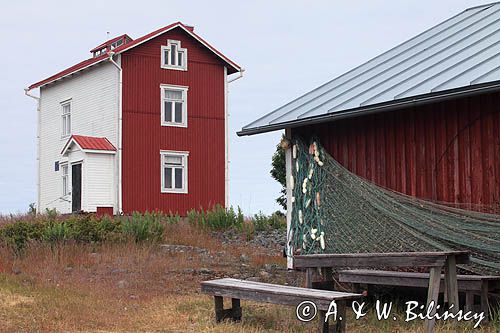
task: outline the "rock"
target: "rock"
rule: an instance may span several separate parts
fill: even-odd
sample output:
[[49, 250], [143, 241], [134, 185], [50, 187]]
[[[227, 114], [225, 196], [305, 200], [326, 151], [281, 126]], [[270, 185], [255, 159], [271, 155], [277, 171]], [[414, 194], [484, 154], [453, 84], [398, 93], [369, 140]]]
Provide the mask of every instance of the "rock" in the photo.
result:
[[202, 274], [207, 275], [212, 274], [212, 270], [211, 270], [207, 268], [200, 268], [199, 272]]
[[262, 269], [259, 273], [260, 277], [264, 278], [262, 279], [267, 279], [271, 277], [271, 274], [263, 270]]
[[136, 295], [132, 295], [134, 294], [128, 296], [130, 297], [128, 298], [136, 300], [140, 298]]
[[64, 268], [65, 272], [70, 273], [73, 271], [73, 267], [69, 266], [68, 266]]
[[15, 267], [12, 268], [12, 273], [16, 275], [17, 275], [21, 274], [21, 270], [19, 268]]
[[250, 277], [245, 280], [256, 282], [258, 282], [261, 280], [257, 277], [253, 276], [254, 277]]
[[128, 286], [128, 282], [124, 280], [119, 280], [117, 284], [118, 288], [123, 289], [127, 287]]
[[127, 270], [125, 269], [115, 268], [117, 269], [112, 269], [111, 272], [112, 274], [127, 273]]
[[240, 259], [240, 260], [244, 262], [248, 262], [249, 260], [249, 256], [245, 254], [241, 254]]

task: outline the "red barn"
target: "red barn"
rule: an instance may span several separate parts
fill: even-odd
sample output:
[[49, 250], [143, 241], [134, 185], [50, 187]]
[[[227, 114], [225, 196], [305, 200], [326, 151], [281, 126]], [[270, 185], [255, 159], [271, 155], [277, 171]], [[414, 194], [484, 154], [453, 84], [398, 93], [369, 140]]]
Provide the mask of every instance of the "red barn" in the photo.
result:
[[46, 79], [31, 85], [27, 90], [40, 89], [38, 113], [39, 117], [38, 157], [38, 209], [54, 208], [63, 213], [81, 211], [94, 212], [98, 210], [120, 212], [161, 210], [184, 214], [188, 209], [227, 204], [228, 189], [227, 148], [227, 89], [228, 75], [242, 72], [241, 68], [218, 51], [194, 32], [194, 28], [177, 22], [136, 39], [123, 35], [107, 41], [92, 49], [92, 57]]
[[[468, 9], [302, 96], [244, 127], [238, 135], [251, 135], [285, 128], [288, 138], [300, 137], [307, 142], [314, 136], [335, 159], [352, 172], [381, 186], [417, 197], [472, 210], [500, 213], [500, 43], [500, 4], [496, 3]], [[288, 223], [290, 226], [292, 206], [292, 189], [288, 183]], [[291, 176], [291, 151], [287, 149], [287, 173]]]

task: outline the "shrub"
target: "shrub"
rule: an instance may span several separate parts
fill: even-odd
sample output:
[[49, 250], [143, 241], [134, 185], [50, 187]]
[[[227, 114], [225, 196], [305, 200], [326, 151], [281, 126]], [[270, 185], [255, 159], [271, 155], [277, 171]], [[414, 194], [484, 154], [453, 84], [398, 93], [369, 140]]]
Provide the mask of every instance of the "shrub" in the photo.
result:
[[58, 242], [62, 242], [70, 239], [70, 229], [65, 222], [51, 222], [44, 225], [42, 233], [42, 238], [43, 240], [53, 244]]
[[29, 241], [42, 239], [43, 231], [43, 224], [35, 222], [35, 223], [20, 220], [13, 223], [7, 224], [0, 230], [0, 240], [5, 244], [13, 248], [17, 252], [21, 252], [26, 246]]
[[226, 209], [220, 205], [216, 205], [211, 210], [205, 211], [202, 208], [198, 211], [192, 210], [187, 213], [187, 217], [190, 224], [205, 230], [225, 230], [233, 228], [241, 229], [244, 219], [242, 212], [239, 206], [236, 213], [233, 207]]
[[269, 216], [267, 216], [261, 212], [255, 214], [251, 220], [253, 224], [256, 231], [263, 231], [271, 229], [281, 229], [286, 228], [286, 219], [284, 214], [279, 211], [277, 211]]
[[131, 217], [127, 217], [122, 220], [121, 229], [125, 236], [129, 237], [137, 242], [148, 241], [158, 241], [162, 239], [164, 230], [164, 226], [161, 222], [162, 217], [161, 213], [151, 213], [147, 212], [143, 215], [137, 212], [134, 212]]

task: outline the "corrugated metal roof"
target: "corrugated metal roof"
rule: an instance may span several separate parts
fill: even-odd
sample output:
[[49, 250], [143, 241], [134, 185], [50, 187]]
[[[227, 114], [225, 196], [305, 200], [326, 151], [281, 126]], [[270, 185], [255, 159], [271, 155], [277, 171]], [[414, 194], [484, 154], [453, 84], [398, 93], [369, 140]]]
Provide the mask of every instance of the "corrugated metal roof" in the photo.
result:
[[244, 127], [237, 135], [248, 135], [310, 123], [363, 114], [416, 103], [420, 101], [425, 102], [464, 93], [479, 93], [487, 89], [500, 89], [500, 20], [500, 2], [468, 9], [354, 69], [313, 90]]

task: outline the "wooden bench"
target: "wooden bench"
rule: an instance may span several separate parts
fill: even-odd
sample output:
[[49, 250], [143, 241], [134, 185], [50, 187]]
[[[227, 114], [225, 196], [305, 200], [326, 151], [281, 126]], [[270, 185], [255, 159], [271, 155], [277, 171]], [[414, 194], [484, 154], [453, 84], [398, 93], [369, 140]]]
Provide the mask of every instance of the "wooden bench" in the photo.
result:
[[[370, 270], [347, 270], [339, 272], [339, 282], [345, 282], [357, 285], [361, 284], [414, 287], [427, 288], [429, 283], [429, 273], [396, 272], [392, 271]], [[488, 293], [493, 291], [500, 290], [500, 276], [459, 275], [457, 275], [457, 280], [458, 290], [465, 293], [466, 297], [465, 310], [473, 310], [474, 300], [474, 295], [477, 294], [481, 296], [480, 310], [488, 314]], [[445, 291], [444, 276], [442, 273], [440, 283], [440, 290]]]
[[[220, 279], [202, 282], [201, 287], [202, 292], [214, 296], [216, 321], [218, 322], [225, 319], [241, 320], [242, 312], [240, 304], [241, 299], [277, 304], [287, 305], [297, 307], [302, 301], [310, 301], [315, 304], [320, 316], [320, 328], [322, 332], [329, 332], [329, 323], [325, 320], [325, 316], [332, 301], [336, 302], [338, 319], [342, 316], [343, 320], [337, 320], [334, 332], [344, 332], [346, 319], [346, 302], [362, 298], [361, 294], [348, 293], [295, 287], [240, 280], [228, 278]], [[223, 297], [231, 298], [232, 306], [230, 309], [224, 309], [223, 302]]]

